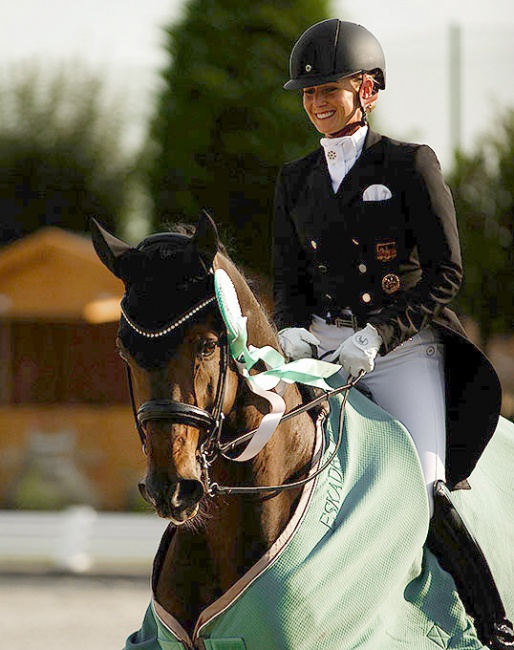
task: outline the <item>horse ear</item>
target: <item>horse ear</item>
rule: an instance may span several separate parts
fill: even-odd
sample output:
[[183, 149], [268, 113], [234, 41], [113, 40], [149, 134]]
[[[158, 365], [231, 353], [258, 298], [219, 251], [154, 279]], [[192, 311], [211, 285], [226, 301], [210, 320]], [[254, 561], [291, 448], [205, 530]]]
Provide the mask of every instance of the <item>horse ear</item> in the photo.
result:
[[199, 253], [209, 261], [209, 265], [211, 265], [220, 247], [220, 243], [217, 228], [213, 220], [205, 210], [202, 210], [199, 220], [197, 224], [195, 233], [192, 238], [191, 242]]
[[112, 235], [106, 230], [93, 218], [91, 224], [92, 241], [96, 252], [100, 259], [109, 270], [115, 275], [121, 279], [120, 268], [118, 261], [125, 253], [135, 250], [129, 245]]

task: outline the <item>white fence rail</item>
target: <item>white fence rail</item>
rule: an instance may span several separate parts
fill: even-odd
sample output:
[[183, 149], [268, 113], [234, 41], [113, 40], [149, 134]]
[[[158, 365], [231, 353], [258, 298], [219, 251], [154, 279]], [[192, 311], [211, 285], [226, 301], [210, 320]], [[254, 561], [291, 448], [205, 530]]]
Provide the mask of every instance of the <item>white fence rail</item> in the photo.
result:
[[100, 513], [88, 507], [76, 506], [61, 512], [0, 511], [0, 567], [20, 566], [24, 563], [38, 564], [65, 571], [80, 572], [96, 569], [138, 569], [149, 567], [156, 552], [160, 538], [166, 526], [166, 521], [151, 515], [126, 513]]

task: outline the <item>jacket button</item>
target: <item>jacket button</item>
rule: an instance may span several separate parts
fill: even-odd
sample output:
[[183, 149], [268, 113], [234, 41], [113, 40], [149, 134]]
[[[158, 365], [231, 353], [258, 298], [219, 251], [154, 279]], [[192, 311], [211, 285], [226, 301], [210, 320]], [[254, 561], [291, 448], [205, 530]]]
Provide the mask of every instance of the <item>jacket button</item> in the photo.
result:
[[361, 295], [361, 301], [367, 304], [371, 302], [372, 300], [372, 298], [370, 294], [366, 292], [362, 294]]
[[362, 274], [366, 273], [367, 269], [367, 267], [364, 263], [360, 263], [358, 267], [359, 272]]
[[321, 264], [319, 265], [318, 266], [318, 271], [322, 274], [326, 274], [328, 271], [328, 269], [326, 265]]

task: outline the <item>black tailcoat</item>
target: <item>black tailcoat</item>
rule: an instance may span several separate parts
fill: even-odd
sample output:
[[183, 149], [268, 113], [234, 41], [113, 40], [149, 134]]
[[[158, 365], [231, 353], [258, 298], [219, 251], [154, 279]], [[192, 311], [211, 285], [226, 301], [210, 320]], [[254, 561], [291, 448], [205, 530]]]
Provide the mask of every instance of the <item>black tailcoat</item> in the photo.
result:
[[[469, 476], [497, 424], [501, 399], [499, 380], [489, 361], [468, 339], [456, 316], [447, 306], [459, 290], [462, 280], [462, 265], [454, 205], [450, 191], [444, 182], [438, 160], [429, 146], [397, 142], [369, 130], [362, 154], [334, 193], [323, 148], [283, 166], [277, 182], [275, 206], [274, 250], [275, 318], [279, 327], [308, 327], [313, 314], [336, 314], [339, 308], [350, 308], [363, 324], [371, 322], [384, 340], [379, 354], [386, 354], [426, 326], [438, 328], [445, 345], [448, 427], [447, 474], [449, 484], [455, 485]], [[391, 191], [391, 197], [385, 200], [365, 201], [362, 194], [372, 185], [383, 185]]]

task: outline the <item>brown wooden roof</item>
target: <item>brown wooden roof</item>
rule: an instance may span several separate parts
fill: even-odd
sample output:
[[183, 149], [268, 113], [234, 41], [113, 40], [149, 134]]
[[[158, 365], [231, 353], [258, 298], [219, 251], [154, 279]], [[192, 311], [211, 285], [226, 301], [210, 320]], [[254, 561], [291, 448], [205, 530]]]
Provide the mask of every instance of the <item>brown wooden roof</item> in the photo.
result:
[[[99, 260], [89, 239], [54, 227], [47, 227], [0, 249], [0, 319], [85, 320], [84, 309], [94, 301], [104, 301], [119, 302], [123, 293], [123, 284], [107, 270]], [[115, 312], [109, 320], [116, 320], [118, 316]]]

